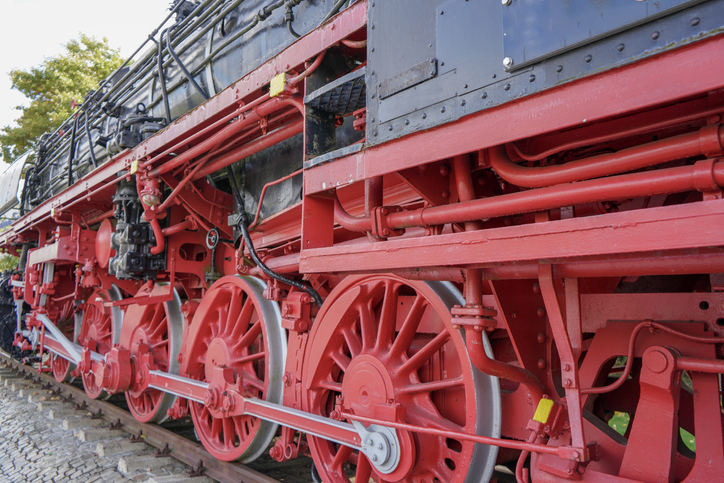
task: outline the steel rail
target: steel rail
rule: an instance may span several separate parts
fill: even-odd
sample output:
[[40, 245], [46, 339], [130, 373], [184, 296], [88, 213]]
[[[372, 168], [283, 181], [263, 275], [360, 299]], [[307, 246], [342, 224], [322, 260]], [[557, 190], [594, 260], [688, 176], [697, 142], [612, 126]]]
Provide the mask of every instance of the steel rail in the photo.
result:
[[280, 483], [274, 479], [240, 464], [220, 461], [212, 457], [202, 446], [157, 425], [138, 422], [129, 412], [121, 409], [105, 401], [93, 399], [87, 396], [83, 390], [63, 383], [59, 383], [50, 375], [43, 373], [38, 374], [35, 368], [16, 361], [0, 350], [0, 362], [9, 365], [19, 372], [30, 375], [37, 381], [49, 384], [60, 391], [61, 395], [68, 396], [77, 403], [86, 405], [89, 411], [97, 412], [101, 411], [104, 416], [113, 421], [120, 420], [124, 430], [133, 434], [138, 434], [142, 431], [144, 442], [162, 450], [167, 444], [170, 451], [169, 456], [189, 465], [196, 465], [202, 460], [206, 475], [223, 483], [237, 483], [241, 481], [252, 483]]

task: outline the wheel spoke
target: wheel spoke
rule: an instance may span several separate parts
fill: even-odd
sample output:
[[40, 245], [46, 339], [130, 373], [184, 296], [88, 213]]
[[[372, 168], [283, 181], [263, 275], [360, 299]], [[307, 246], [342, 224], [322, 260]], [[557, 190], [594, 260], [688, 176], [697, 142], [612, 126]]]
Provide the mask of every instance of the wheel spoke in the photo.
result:
[[242, 307], [242, 292], [239, 290], [233, 290], [229, 304], [228, 311], [227, 324], [224, 333], [226, 335], [231, 335], [233, 331], [236, 326], [236, 322], [237, 314], [241, 313]]
[[411, 384], [398, 390], [400, 394], [413, 395], [423, 393], [431, 393], [431, 392], [459, 387], [464, 387], [464, 379], [462, 375], [455, 378], [437, 381], [433, 381], [424, 383]]
[[450, 338], [450, 334], [446, 329], [430, 341], [418, 352], [404, 363], [400, 368], [400, 373], [404, 374], [406, 373], [415, 372], [439, 350], [441, 349]]
[[354, 358], [358, 356], [362, 351], [362, 344], [359, 338], [355, 332], [349, 327], [345, 327], [342, 331], [343, 336], [350, 351], [351, 357]]
[[385, 290], [381, 310], [376, 346], [378, 350], [389, 347], [393, 341], [396, 327], [397, 315], [397, 309], [398, 297], [400, 286], [388, 280], [385, 284]]
[[234, 329], [232, 333], [232, 339], [238, 338], [246, 332], [251, 322], [252, 316], [254, 312], [254, 306], [253, 301], [249, 298], [247, 298], [243, 305], [238, 317], [235, 323]]
[[237, 358], [229, 361], [229, 365], [233, 366], [237, 366], [245, 364], [245, 363], [254, 362], [258, 360], [264, 359], [267, 353], [263, 351], [246, 356]]
[[342, 371], [346, 372], [351, 360], [350, 358], [343, 354], [339, 351], [335, 351], [330, 354], [335, 363], [342, 369]]
[[339, 449], [331, 465], [331, 468], [340, 472], [340, 474], [343, 470], [343, 465], [348, 459], [352, 452], [352, 448], [343, 445]]
[[409, 350], [423, 315], [425, 309], [427, 305], [427, 301], [421, 296], [417, 295], [413, 304], [403, 323], [390, 351], [391, 358], [396, 358]]
[[223, 418], [223, 430], [224, 444], [229, 448], [234, 446], [234, 434], [235, 436], [234, 428], [234, 424], [232, 418]]
[[257, 338], [261, 333], [262, 330], [261, 321], [256, 321], [248, 331], [239, 341], [234, 347], [235, 350], [239, 350], [247, 347], [251, 345]]
[[340, 383], [332, 381], [321, 381], [316, 385], [320, 388], [340, 393], [342, 392], [342, 383]]
[[359, 320], [363, 351], [370, 351], [374, 348], [376, 340], [376, 335], [377, 323], [370, 305], [365, 303], [359, 303], [358, 308]]
[[360, 453], [358, 459], [355, 475], [355, 482], [365, 483], [369, 482], [371, 475], [371, 466], [369, 461], [364, 454]]

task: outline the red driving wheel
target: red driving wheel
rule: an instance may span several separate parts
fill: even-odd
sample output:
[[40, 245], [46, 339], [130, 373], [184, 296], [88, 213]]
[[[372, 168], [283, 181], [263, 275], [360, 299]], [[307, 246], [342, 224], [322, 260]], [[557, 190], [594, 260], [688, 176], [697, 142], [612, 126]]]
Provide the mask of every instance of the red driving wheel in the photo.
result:
[[[56, 354], [51, 354], [51, 367], [54, 378], [59, 382], [71, 382], [75, 379], [71, 376], [71, 372], [75, 369], [75, 364], [72, 363]], [[60, 328], [66, 337], [70, 340], [74, 340], [74, 323], [73, 319], [68, 319], [64, 324], [60, 324]]]
[[69, 382], [73, 379], [70, 374], [72, 370], [70, 362], [56, 354], [53, 354], [51, 363], [52, 371], [54, 378], [59, 382]]
[[[147, 348], [153, 355], [154, 369], [178, 375], [178, 358], [183, 330], [183, 317], [181, 313], [181, 304], [178, 294], [174, 288], [172, 300], [162, 303], [143, 305], [130, 305], [124, 317], [125, 322], [120, 338], [121, 347], [130, 349], [132, 359], [138, 363], [141, 348]], [[145, 423], [151, 422], [160, 423], [168, 417], [167, 412], [175, 400], [175, 396], [150, 388], [143, 391], [136, 391], [133, 387], [125, 393], [129, 409], [136, 419]], [[147, 286], [142, 287], [136, 296], [162, 296], [168, 293], [168, 285], [157, 283], [152, 290]]]
[[[488, 377], [473, 368], [468, 357], [461, 331], [452, 327], [450, 307], [463, 302], [457, 289], [450, 283], [411, 281], [390, 275], [350, 276], [332, 291], [315, 321], [306, 353], [302, 385], [307, 391], [303, 399], [306, 411], [328, 417], [340, 402], [345, 411], [366, 417], [378, 418], [377, 405], [400, 405], [406, 409], [405, 423], [444, 430], [500, 436], [500, 391], [497, 379]], [[497, 455], [497, 447], [476, 448], [474, 444], [459, 439], [397, 431], [400, 442], [400, 461], [395, 470], [386, 472], [376, 466], [363, 453], [318, 437], [307, 437], [316, 467], [324, 481], [350, 482], [349, 474], [355, 474], [355, 481], [365, 481], [464, 482], [468, 473], [475, 474], [479, 481], [487, 481], [492, 473]]]
[[[283, 371], [287, 341], [282, 335], [278, 305], [263, 298], [264, 282], [251, 277], [227, 276], [218, 280], [204, 296], [195, 314], [183, 347], [183, 365], [180, 372], [196, 380], [209, 381], [216, 367], [230, 368], [244, 395], [281, 404], [283, 385]], [[219, 418], [212, 416], [203, 404], [190, 402], [190, 410], [198, 437], [204, 446], [215, 458], [226, 461], [239, 460], [250, 463], [267, 449], [276, 432], [277, 425], [251, 416], [240, 416]]]
[[[78, 340], [79, 344], [103, 356], [112, 349], [113, 339], [112, 308], [104, 307], [103, 303], [111, 301], [108, 294], [105, 290], [96, 290], [85, 303], [80, 334]], [[83, 386], [86, 392], [90, 397], [95, 399], [108, 396], [93, 373], [82, 373]]]

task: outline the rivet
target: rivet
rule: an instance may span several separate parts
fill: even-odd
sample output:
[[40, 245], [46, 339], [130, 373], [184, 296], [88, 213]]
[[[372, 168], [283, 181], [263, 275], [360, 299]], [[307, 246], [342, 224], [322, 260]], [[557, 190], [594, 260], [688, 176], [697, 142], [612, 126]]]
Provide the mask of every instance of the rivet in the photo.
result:
[[659, 31], [655, 31], [651, 34], [651, 38], [654, 40], [658, 39], [660, 35], [660, 33]]
[[543, 343], [546, 341], [546, 337], [545, 334], [541, 333], [538, 333], [537, 338], [538, 343]]
[[463, 86], [464, 89], [467, 89], [468, 87], [467, 83], [466, 85], [465, 83]]
[[410, 121], [409, 120], [405, 120], [405, 124], [404, 122], [405, 125], [409, 125]]
[[465, 106], [466, 105], [466, 101], [464, 100], [462, 100], [460, 104], [461, 106]]
[[443, 107], [445, 106], [441, 107], [440, 112], [443, 113], [445, 112], [445, 107]]
[[592, 61], [592, 57], [590, 54], [585, 56], [584, 60], [586, 63], [590, 63]]
[[373, 134], [373, 136], [378, 136], [378, 132], [376, 131], [374, 131]]
[[502, 0], [502, 5], [507, 6], [509, 6], [512, 2], [512, 0]]
[[698, 25], [700, 22], [700, 18], [696, 17], [690, 21], [690, 24], [692, 27]]
[[486, 99], [488, 95], [487, 92], [483, 92], [481, 95], [481, 99]]
[[514, 62], [512, 58], [510, 57], [506, 57], [503, 59], [503, 63], [504, 67], [509, 68], [513, 65]]
[[444, 13], [444, 11], [440, 11], [440, 15], [443, 15]]
[[375, 48], [373, 47], [369, 50], [372, 52], [376, 51], [375, 50]]
[[542, 307], [541, 307], [537, 309], [536, 313], [539, 318], [540, 318], [544, 317], [546, 312], [545, 311]]
[[529, 78], [529, 82], [534, 82], [536, 78], [535, 75], [530, 75]]
[[496, 74], [492, 74], [491, 78], [494, 79], [498, 76]]
[[378, 449], [381, 450], [383, 449], [383, 447], [382, 443], [378, 443]]
[[377, 455], [372, 455], [372, 458], [371, 458], [373, 462], [376, 462], [378, 458]]
[[558, 65], [556, 68], [556, 72], [558, 73], [562, 72], [563, 68], [563, 66], [562, 65]]
[[510, 90], [511, 86], [509, 83], [504, 86], [504, 90], [506, 91]]
[[427, 118], [427, 114], [425, 113], [422, 114], [422, 119], [426, 119]]
[[624, 50], [625, 46], [623, 43], [621, 43], [617, 45], [617, 51], [620, 52]]
[[445, 65], [445, 62], [441, 62], [440, 65], [443, 66]]
[[375, 94], [372, 94], [371, 97], [373, 100], [375, 98]]
[[390, 125], [388, 128], [388, 131], [392, 131], [393, 130], [393, 126]]
[[373, 25], [370, 25], [370, 27], [373, 31], [375, 28], [374, 23]]

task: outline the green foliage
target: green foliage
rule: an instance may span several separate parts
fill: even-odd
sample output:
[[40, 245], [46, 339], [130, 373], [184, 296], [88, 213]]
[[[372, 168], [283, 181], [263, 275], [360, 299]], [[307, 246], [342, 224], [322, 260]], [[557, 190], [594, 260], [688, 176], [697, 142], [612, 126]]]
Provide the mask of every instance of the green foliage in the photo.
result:
[[7, 254], [2, 254], [0, 257], [0, 272], [8, 271], [16, 269], [19, 260], [17, 257]]
[[9, 73], [13, 87], [25, 95], [31, 101], [27, 107], [19, 106], [15, 108], [22, 113], [17, 121], [17, 127], [5, 126], [0, 131], [0, 146], [4, 161], [10, 162], [32, 146], [33, 142], [43, 133], [52, 131], [61, 125], [73, 112], [71, 105], [73, 99], [80, 103], [89, 92], [98, 87], [99, 82], [113, 72], [123, 61], [118, 49], [111, 49], [106, 38], [99, 40], [81, 33], [78, 39], [70, 40], [65, 46], [66, 51], [59, 56], [46, 59], [40, 66], [34, 67], [28, 71], [14, 70]]

